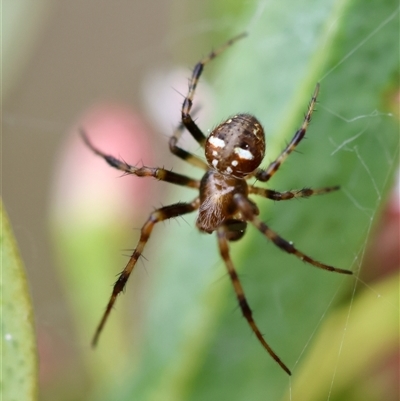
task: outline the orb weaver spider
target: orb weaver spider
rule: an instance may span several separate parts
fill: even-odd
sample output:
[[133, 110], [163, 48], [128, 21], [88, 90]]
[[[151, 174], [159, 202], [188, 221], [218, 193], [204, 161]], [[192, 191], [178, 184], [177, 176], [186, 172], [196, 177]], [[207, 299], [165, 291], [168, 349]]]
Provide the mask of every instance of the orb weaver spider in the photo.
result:
[[[206, 64], [215, 58], [227, 48], [247, 34], [243, 33], [233, 38], [201, 60], [195, 65], [189, 84], [188, 93], [183, 102], [181, 110], [181, 123], [169, 140], [169, 148], [172, 154], [205, 171], [201, 181], [162, 168], [136, 167], [100, 151], [92, 144], [82, 129], [81, 134], [86, 145], [96, 154], [101, 157], [111, 166], [126, 173], [142, 177], [151, 177], [171, 183], [196, 189], [199, 194], [189, 203], [180, 202], [157, 209], [151, 213], [142, 227], [139, 241], [126, 266], [115, 283], [110, 299], [93, 338], [92, 345], [95, 346], [117, 297], [123, 290], [156, 224], [162, 221], [198, 211], [196, 226], [201, 232], [208, 233], [216, 232], [220, 254], [228, 271], [241, 311], [258, 340], [270, 355], [287, 374], [291, 375], [290, 371], [264, 339], [253, 317], [242, 286], [230, 256], [228, 243], [242, 238], [249, 222], [280, 249], [316, 267], [329, 271], [351, 275], [352, 271], [336, 268], [317, 261], [300, 251], [290, 242], [281, 237], [259, 218], [259, 210], [256, 204], [248, 198], [250, 194], [278, 201], [307, 197], [328, 193], [339, 189], [339, 185], [317, 189], [307, 188], [280, 192], [248, 184], [247, 179], [254, 178], [260, 182], [268, 182], [304, 137], [314, 109], [319, 91], [319, 83], [316, 86], [302, 124], [281, 154], [265, 170], [259, 167], [265, 155], [265, 137], [262, 125], [253, 115], [241, 113], [234, 115], [220, 124], [206, 137], [191, 116], [192, 105], [197, 84]], [[204, 150], [206, 161], [178, 146], [178, 142], [185, 128]]]

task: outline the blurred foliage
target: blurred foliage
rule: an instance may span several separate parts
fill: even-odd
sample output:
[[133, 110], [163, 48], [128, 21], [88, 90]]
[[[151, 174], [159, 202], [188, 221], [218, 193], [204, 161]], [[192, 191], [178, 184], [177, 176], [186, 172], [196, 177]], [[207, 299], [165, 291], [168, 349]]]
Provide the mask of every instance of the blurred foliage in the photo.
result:
[[50, 0], [39, 0], [33, 3], [28, 0], [19, 0], [11, 2], [4, 2], [2, 5], [2, 15], [8, 17], [3, 19], [2, 32], [2, 56], [4, 61], [2, 69], [2, 95], [5, 99], [10, 90], [20, 78], [20, 75], [35, 48], [36, 42], [40, 36], [40, 30], [51, 9], [50, 4]]
[[0, 286], [1, 298], [0, 305], [1, 313], [0, 317], [1, 333], [1, 371], [0, 392], [2, 400], [15, 401], [34, 401], [38, 399], [38, 378], [36, 341], [34, 333], [32, 306], [24, 268], [20, 258], [17, 246], [6, 214], [1, 201], [0, 200], [1, 230], [0, 242], [1, 250], [1, 279]]
[[[373, 293], [369, 288], [365, 288], [351, 301], [350, 306], [346, 304], [336, 310], [325, 320], [301, 369], [294, 379], [291, 390], [300, 399], [315, 401], [328, 398], [329, 392], [333, 385], [332, 401], [349, 400], [377, 400], [382, 399], [384, 394], [390, 394], [390, 378], [381, 378], [379, 374], [379, 367], [383, 368], [396, 355], [394, 351], [398, 346], [398, 334], [399, 317], [395, 306], [399, 304], [399, 275], [397, 271], [374, 285]], [[344, 332], [342, 323], [348, 319], [349, 323]], [[395, 393], [388, 399], [395, 399]], [[288, 393], [285, 400], [291, 400]], [[308, 385], [313, 381], [313, 386]], [[384, 293], [384, 297], [379, 296]]]

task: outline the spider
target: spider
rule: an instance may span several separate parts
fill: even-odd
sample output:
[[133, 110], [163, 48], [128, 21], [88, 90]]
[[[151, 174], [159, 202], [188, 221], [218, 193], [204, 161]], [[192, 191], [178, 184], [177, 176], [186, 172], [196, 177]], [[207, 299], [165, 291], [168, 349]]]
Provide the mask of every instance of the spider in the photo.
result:
[[[259, 218], [259, 210], [256, 204], [249, 198], [250, 194], [278, 201], [308, 197], [338, 190], [340, 186], [334, 186], [317, 189], [307, 188], [280, 192], [248, 184], [248, 179], [253, 178], [260, 182], [267, 182], [276, 172], [304, 137], [314, 109], [319, 91], [319, 82], [316, 86], [302, 124], [281, 154], [265, 170], [259, 167], [265, 155], [265, 137], [262, 125], [253, 115], [241, 113], [231, 116], [211, 131], [207, 138], [190, 115], [196, 87], [205, 65], [215, 58], [227, 48], [247, 34], [243, 33], [228, 41], [195, 64], [189, 84], [188, 93], [184, 99], [181, 110], [181, 123], [169, 140], [169, 148], [172, 154], [205, 171], [200, 181], [162, 168], [136, 167], [103, 152], [98, 149], [92, 144], [83, 130], [80, 132], [85, 143], [94, 153], [101, 157], [111, 166], [126, 173], [142, 177], [151, 177], [174, 184], [189, 187], [198, 191], [198, 195], [190, 202], [180, 202], [154, 210], [142, 227], [139, 241], [125, 268], [120, 274], [114, 285], [110, 299], [92, 340], [92, 345], [95, 346], [117, 297], [123, 290], [157, 223], [193, 212], [198, 211], [196, 226], [201, 232], [208, 233], [216, 232], [219, 250], [233, 285], [241, 311], [258, 340], [270, 355], [287, 374], [291, 375], [290, 371], [268, 344], [261, 333], [253, 317], [242, 286], [230, 256], [228, 242], [240, 240], [244, 235], [249, 222], [280, 249], [320, 269], [350, 275], [352, 271], [336, 268], [317, 261], [300, 251], [290, 242], [281, 237]], [[189, 132], [204, 150], [207, 162], [176, 145], [185, 129]]]

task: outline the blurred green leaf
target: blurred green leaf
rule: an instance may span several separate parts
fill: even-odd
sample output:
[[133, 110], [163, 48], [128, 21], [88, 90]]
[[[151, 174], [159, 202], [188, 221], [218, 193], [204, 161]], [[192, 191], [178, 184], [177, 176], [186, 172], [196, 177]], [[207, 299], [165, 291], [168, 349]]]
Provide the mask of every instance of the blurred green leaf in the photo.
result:
[[[124, 313], [120, 313], [129, 306], [122, 304], [118, 307], [119, 313], [114, 314], [99, 346], [95, 348], [91, 347], [92, 338], [106, 302], [105, 296], [111, 289], [112, 282], [110, 282], [112, 267], [125, 264], [125, 258], [120, 253], [120, 247], [130, 232], [130, 228], [122, 224], [117, 225], [86, 222], [85, 226], [79, 222], [72, 225], [55, 217], [52, 221], [52, 230], [59, 264], [62, 268], [60, 273], [66, 289], [76, 328], [76, 343], [90, 379], [93, 383], [101, 383], [105, 386], [115, 382], [127, 363], [132, 367], [133, 363], [132, 357], [127, 362], [127, 356], [119, 358], [118, 363], [108, 364], [115, 354], [124, 353], [127, 340], [125, 317]], [[103, 347], [103, 339], [106, 344], [107, 339], [111, 339], [114, 343], [113, 347]]]
[[[291, 391], [300, 399], [315, 401], [326, 399], [333, 385], [332, 400], [353, 399], [348, 396], [344, 396], [346, 391], [351, 393], [361, 391], [353, 385], [366, 377], [370, 378], [371, 372], [379, 368], [383, 358], [391, 354], [395, 356], [398, 345], [399, 323], [398, 307], [399, 301], [399, 274], [396, 273], [374, 285], [373, 291], [369, 288], [364, 288], [353, 301], [350, 309], [347, 304], [325, 319], [318, 334], [315, 339], [314, 344], [299, 373], [294, 379]], [[374, 384], [374, 392], [380, 400], [385, 389]], [[348, 319], [349, 325], [343, 331], [343, 325]], [[291, 400], [288, 393], [285, 400]], [[366, 399], [365, 396], [354, 399]], [[338, 369], [332, 370], [337, 365]], [[313, 386], [308, 385], [313, 381]], [[313, 379], [318, 376], [318, 380]]]
[[33, 401], [38, 399], [38, 375], [36, 341], [34, 331], [32, 307], [24, 268], [8, 220], [1, 202], [0, 207], [2, 229], [0, 238], [2, 254], [1, 295], [1, 302], [0, 307], [2, 312], [0, 321], [1, 325], [2, 370], [0, 391], [4, 400], [11, 401]]

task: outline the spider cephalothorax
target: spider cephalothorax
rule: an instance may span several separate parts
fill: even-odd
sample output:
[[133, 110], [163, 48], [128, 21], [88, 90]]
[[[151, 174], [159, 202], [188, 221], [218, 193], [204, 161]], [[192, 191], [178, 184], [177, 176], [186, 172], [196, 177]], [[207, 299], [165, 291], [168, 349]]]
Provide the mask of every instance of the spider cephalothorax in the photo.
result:
[[[228, 242], [240, 239], [244, 234], [249, 222], [279, 248], [318, 268], [344, 274], [352, 274], [351, 271], [337, 268], [318, 262], [300, 251], [290, 242], [281, 237], [258, 218], [259, 210], [256, 204], [248, 197], [251, 194], [278, 201], [327, 193], [338, 189], [338, 186], [315, 189], [308, 188], [279, 192], [249, 184], [248, 179], [254, 177], [260, 182], [267, 182], [304, 137], [315, 105], [319, 90], [319, 84], [317, 84], [301, 127], [297, 130], [293, 138], [277, 158], [264, 169], [259, 168], [264, 157], [265, 149], [264, 131], [260, 123], [254, 116], [247, 114], [236, 114], [217, 126], [206, 138], [190, 115], [196, 86], [205, 65], [233, 43], [246, 35], [242, 34], [231, 40], [196, 64], [189, 85], [188, 93], [182, 105], [181, 116], [182, 122], [170, 139], [169, 146], [172, 153], [196, 167], [202, 168], [205, 172], [200, 181], [162, 168], [136, 167], [128, 164], [95, 148], [82, 129], [81, 133], [86, 144], [93, 152], [102, 157], [112, 166], [126, 173], [142, 177], [152, 177], [168, 182], [197, 189], [199, 194], [189, 203], [178, 203], [162, 207], [152, 212], [143, 226], [137, 246], [114, 286], [111, 297], [93, 339], [95, 345], [118, 295], [123, 290], [136, 263], [142, 253], [156, 223], [198, 210], [196, 225], [200, 231], [208, 233], [216, 232], [220, 253], [228, 271], [242, 312], [255, 335], [274, 360], [290, 375], [290, 371], [264, 339], [254, 319], [230, 256]], [[176, 145], [185, 128], [203, 148], [207, 162]]]

